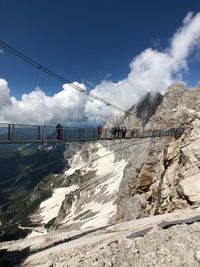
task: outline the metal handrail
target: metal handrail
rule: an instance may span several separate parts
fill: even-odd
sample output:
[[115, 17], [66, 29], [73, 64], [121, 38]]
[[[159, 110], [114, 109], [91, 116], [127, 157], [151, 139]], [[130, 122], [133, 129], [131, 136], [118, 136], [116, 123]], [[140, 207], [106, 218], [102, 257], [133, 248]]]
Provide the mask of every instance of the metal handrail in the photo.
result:
[[[74, 127], [62, 127], [60, 131], [61, 131], [61, 137], [58, 141], [56, 138], [56, 126], [36, 125], [16, 124], [12, 124], [0, 123], [0, 143], [10, 143], [14, 144], [19, 143], [28, 143], [53, 142], [57, 141], [61, 142], [86, 141], [102, 139], [114, 139], [117, 137], [112, 135], [112, 130], [107, 128], [103, 130], [101, 135], [98, 134], [97, 128], [92, 127], [88, 128]], [[184, 128], [172, 128], [165, 130], [148, 130], [138, 129], [127, 129], [126, 138], [137, 138], [160, 137], [173, 136], [176, 138], [180, 137], [184, 132]], [[122, 138], [122, 136], [119, 137]]]

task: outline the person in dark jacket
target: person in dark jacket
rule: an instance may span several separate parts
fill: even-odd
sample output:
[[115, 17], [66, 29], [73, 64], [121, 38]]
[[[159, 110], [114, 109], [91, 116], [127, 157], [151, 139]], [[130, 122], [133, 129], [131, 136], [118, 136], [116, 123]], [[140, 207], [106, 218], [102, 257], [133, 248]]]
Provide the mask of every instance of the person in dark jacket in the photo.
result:
[[116, 136], [116, 131], [115, 127], [112, 127], [111, 130], [111, 139], [115, 138]]
[[117, 132], [117, 128], [116, 125], [113, 129], [113, 134], [114, 138], [116, 138]]
[[57, 134], [56, 138], [57, 140], [61, 140], [62, 138], [62, 131], [63, 125], [62, 127], [60, 123], [59, 122], [56, 126], [56, 134]]
[[127, 137], [126, 136], [126, 134], [127, 130], [125, 126], [124, 125], [123, 132], [123, 138]]
[[117, 138], [119, 138], [121, 133], [121, 129], [118, 125], [117, 130]]

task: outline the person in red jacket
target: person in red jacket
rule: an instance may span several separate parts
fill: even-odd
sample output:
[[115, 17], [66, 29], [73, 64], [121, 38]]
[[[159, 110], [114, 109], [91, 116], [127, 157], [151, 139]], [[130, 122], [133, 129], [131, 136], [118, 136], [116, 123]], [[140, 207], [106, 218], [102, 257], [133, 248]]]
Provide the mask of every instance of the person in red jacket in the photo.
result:
[[102, 134], [103, 130], [102, 126], [100, 124], [97, 128], [98, 136], [98, 138], [100, 138]]

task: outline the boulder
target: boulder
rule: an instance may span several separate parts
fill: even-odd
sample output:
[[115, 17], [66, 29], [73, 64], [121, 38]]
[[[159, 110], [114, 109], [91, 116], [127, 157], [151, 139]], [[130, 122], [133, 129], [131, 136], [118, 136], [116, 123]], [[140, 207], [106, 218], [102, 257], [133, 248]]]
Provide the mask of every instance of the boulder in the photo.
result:
[[200, 204], [200, 173], [199, 173], [192, 176], [188, 177], [181, 181], [177, 189], [179, 194], [184, 198], [190, 203], [193, 204], [193, 203], [198, 204]]

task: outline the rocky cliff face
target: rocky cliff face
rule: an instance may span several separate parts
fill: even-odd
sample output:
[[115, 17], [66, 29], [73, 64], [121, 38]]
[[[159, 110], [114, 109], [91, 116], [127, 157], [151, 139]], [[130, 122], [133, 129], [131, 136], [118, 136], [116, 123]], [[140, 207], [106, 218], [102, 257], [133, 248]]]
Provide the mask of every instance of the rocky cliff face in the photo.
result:
[[[199, 115], [199, 103], [195, 104], [194, 100], [200, 97], [200, 88], [189, 90], [178, 83], [168, 88], [163, 98], [159, 94], [153, 95], [149, 93], [140, 103], [131, 109], [135, 116], [129, 115], [121, 120], [124, 124], [130, 122], [133, 129], [142, 125], [146, 129], [167, 129], [173, 127], [185, 127], [185, 133], [177, 140], [173, 137], [159, 137], [139, 139], [130, 139], [102, 140], [81, 144], [70, 144], [65, 153], [65, 158], [69, 161], [70, 169], [61, 174], [52, 176], [45, 185], [49, 187], [51, 194], [47, 196], [29, 216], [32, 226], [45, 226], [48, 231], [59, 229], [84, 229], [88, 227], [100, 227], [112, 223], [145, 217], [156, 214], [160, 214], [190, 207], [192, 208], [198, 206], [198, 186], [189, 190], [188, 185], [191, 178], [194, 183], [199, 175], [199, 158], [198, 151], [200, 134], [198, 130], [200, 126]], [[197, 193], [192, 193], [193, 189], [197, 189]], [[31, 197], [32, 202], [34, 198], [34, 192]]]
[[165, 129], [175, 127], [187, 126], [189, 124], [196, 118], [199, 118], [200, 106], [200, 101], [199, 103], [200, 95], [200, 87], [198, 86], [194, 89], [188, 89], [184, 86], [180, 84], [174, 84], [167, 89], [164, 96], [163, 102], [158, 107], [154, 115], [150, 118], [149, 122], [145, 126], [145, 128], [154, 128]]
[[[199, 206], [198, 195], [199, 191], [198, 178], [200, 174], [199, 167], [199, 153], [200, 137], [199, 133], [200, 123], [200, 105], [198, 99], [200, 99], [200, 91], [198, 87], [196, 89], [190, 90], [179, 84], [175, 84], [167, 89], [162, 102], [157, 108], [155, 113], [144, 126], [145, 129], [166, 129], [174, 127], [185, 127], [185, 132], [182, 137], [178, 139], [170, 138], [161, 138], [154, 139], [145, 145], [146, 150], [138, 146], [137, 156], [130, 157], [124, 171], [124, 176], [119, 190], [119, 194], [117, 199], [118, 207], [116, 218], [118, 220], [134, 219], [160, 213], [171, 212], [178, 209], [183, 209], [187, 207]], [[139, 160], [141, 167], [136, 166]], [[138, 125], [132, 124], [133, 128]], [[189, 185], [192, 181], [193, 186]]]
[[151, 116], [155, 114], [157, 107], [161, 104], [163, 100], [163, 96], [158, 92], [148, 92], [146, 96], [141, 99], [136, 105], [132, 106], [124, 116], [117, 121], [116, 122], [110, 121], [106, 124], [106, 128], [110, 128], [117, 125], [122, 126], [126, 126], [126, 128], [130, 129], [134, 127], [135, 128], [139, 128], [144, 127], [144, 126], [148, 121], [151, 117]]

